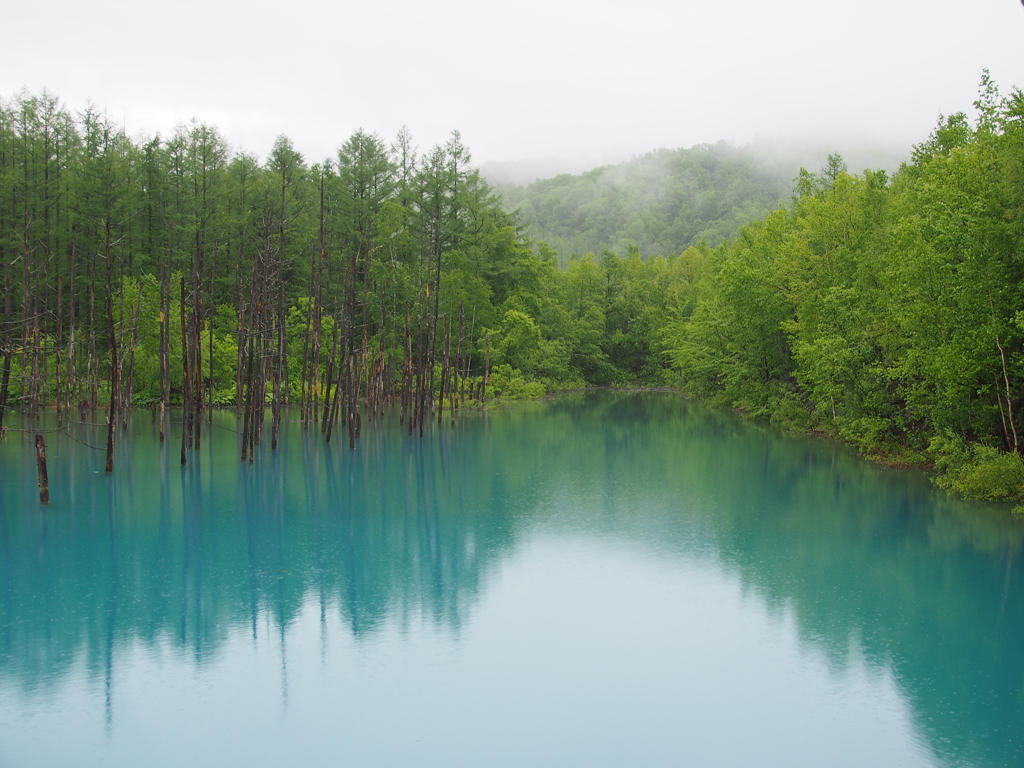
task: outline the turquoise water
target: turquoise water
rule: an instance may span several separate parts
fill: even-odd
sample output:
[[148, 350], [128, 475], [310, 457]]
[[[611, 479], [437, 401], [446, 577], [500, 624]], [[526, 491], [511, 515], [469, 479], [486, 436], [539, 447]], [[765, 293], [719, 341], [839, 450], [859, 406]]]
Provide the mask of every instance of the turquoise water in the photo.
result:
[[102, 428], [78, 427], [74, 437], [47, 435], [52, 504], [39, 506], [30, 436], [11, 432], [0, 445], [0, 767], [46, 766], [1024, 766], [1024, 528], [1002, 509], [957, 502], [935, 492], [924, 475], [865, 464], [842, 446], [762, 428], [669, 395], [591, 393], [489, 414], [471, 414], [418, 440], [389, 424], [367, 425], [354, 451], [287, 423], [278, 452], [263, 446], [254, 464], [240, 463], [236, 416], [221, 412], [186, 469], [180, 468], [177, 433], [162, 447], [147, 413], [135, 413], [111, 477], [103, 473]]

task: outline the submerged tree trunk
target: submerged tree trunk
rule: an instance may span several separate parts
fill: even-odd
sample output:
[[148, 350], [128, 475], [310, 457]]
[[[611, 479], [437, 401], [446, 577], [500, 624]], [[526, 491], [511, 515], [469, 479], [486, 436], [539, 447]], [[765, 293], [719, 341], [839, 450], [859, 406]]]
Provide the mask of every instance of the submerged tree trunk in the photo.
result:
[[48, 478], [47, 463], [45, 449], [45, 441], [42, 433], [35, 435], [35, 445], [37, 456], [37, 470], [40, 501], [43, 504], [49, 504], [50, 498], [48, 482]]

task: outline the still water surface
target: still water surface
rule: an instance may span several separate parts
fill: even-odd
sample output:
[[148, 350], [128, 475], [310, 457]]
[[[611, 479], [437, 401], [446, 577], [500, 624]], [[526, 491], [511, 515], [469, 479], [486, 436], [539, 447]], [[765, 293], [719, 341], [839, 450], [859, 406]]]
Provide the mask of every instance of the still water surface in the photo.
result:
[[[934, 492], [924, 475], [874, 467], [833, 443], [781, 434], [669, 396], [592, 393], [465, 419], [418, 440], [391, 426], [368, 425], [355, 451], [288, 423], [277, 453], [265, 446], [253, 465], [239, 463], [235, 416], [223, 412], [186, 469], [178, 467], [178, 441], [161, 446], [146, 414], [137, 413], [112, 477], [103, 475], [103, 453], [53, 434], [48, 444], [52, 505], [39, 507], [31, 444], [17, 433], [0, 443], [0, 767], [66, 766], [1024, 766], [1024, 528], [1002, 510], [956, 502]], [[82, 426], [75, 435], [101, 445], [102, 431]]]

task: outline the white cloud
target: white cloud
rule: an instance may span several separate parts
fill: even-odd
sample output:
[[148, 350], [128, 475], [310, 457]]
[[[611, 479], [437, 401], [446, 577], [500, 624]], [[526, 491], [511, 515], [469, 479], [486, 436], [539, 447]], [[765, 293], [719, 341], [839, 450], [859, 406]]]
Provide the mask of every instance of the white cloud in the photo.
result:
[[649, 0], [597, 4], [566, 0], [527, 0], [515, 5], [488, 7], [462, 1], [321, 4], [300, 0], [289, 5], [188, 0], [170, 7], [106, 0], [91, 4], [57, 0], [45, 5], [21, 3], [5, 12], [7, 33], [0, 54], [0, 94], [46, 88], [76, 108], [90, 99], [134, 131], [164, 131], [195, 116], [216, 124], [234, 145], [264, 154], [279, 133], [287, 133], [311, 162], [330, 154], [358, 126], [391, 137], [406, 123], [423, 149], [459, 128], [478, 161], [638, 152], [726, 138], [744, 142], [755, 135], [843, 130], [909, 142], [924, 139], [939, 113], [970, 109], [983, 66], [1006, 88], [1024, 83], [1024, 59], [1018, 54], [1024, 33], [1024, 11], [1016, 0], [939, 1], [871, 0], [842, 4], [803, 0], [666, 3]]

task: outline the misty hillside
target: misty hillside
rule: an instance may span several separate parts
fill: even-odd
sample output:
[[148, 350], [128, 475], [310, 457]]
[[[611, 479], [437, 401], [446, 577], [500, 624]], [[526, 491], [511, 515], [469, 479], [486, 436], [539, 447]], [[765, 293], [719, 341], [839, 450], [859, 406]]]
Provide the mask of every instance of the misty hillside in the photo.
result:
[[[817, 172], [833, 149], [815, 146], [761, 142], [737, 148], [723, 141], [713, 145], [699, 145], [686, 149], [660, 149], [620, 164], [593, 169], [577, 175], [563, 174], [525, 184], [498, 185], [507, 206], [519, 211], [532, 239], [545, 242], [558, 252], [563, 265], [575, 254], [614, 252], [623, 256], [631, 245], [637, 246], [643, 256], [678, 254], [703, 239], [713, 246], [737, 233], [740, 227], [789, 201], [801, 166]], [[861, 166], [894, 170], [904, 158], [888, 150], [851, 151], [848, 161], [851, 171], [861, 170]]]

